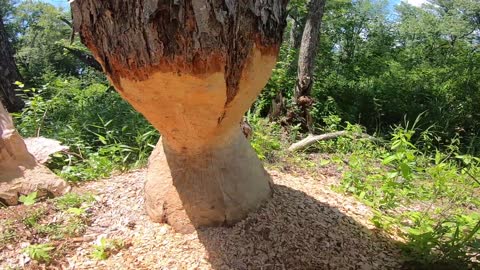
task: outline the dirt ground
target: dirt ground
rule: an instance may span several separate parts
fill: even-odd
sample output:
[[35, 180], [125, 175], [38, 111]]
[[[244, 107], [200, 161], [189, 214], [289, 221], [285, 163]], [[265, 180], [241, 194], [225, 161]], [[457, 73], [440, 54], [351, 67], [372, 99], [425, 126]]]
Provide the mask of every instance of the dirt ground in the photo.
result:
[[[168, 225], [151, 222], [145, 212], [143, 206], [143, 185], [145, 170], [138, 170], [106, 179], [87, 183], [75, 189], [74, 192], [92, 192], [96, 200], [89, 209], [91, 220], [83, 236], [65, 240], [61, 245], [63, 249], [67, 249], [65, 256], [48, 266], [35, 263], [20, 251], [27, 243], [20, 241], [6, 246], [0, 252], [0, 269], [209, 269], [402, 269], [402, 258], [394, 240], [379, 233], [369, 221], [372, 214], [369, 208], [353, 199], [332, 191], [330, 186], [337, 181], [335, 173], [328, 172], [315, 178], [294, 176], [276, 171], [269, 171], [275, 185], [272, 199], [244, 220], [230, 227], [204, 228], [187, 235], [175, 233]], [[105, 260], [97, 260], [92, 257], [93, 246], [99, 243], [100, 238], [121, 240], [125, 245]], [[7, 218], [6, 209], [0, 209], [0, 217]], [[21, 206], [17, 206], [16, 211], [23, 211]]]

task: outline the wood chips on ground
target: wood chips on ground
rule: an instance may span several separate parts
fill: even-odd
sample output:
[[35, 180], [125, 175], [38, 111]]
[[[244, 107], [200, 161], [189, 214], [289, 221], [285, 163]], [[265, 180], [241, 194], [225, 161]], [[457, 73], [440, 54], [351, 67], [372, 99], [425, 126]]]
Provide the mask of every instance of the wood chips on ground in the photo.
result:
[[[334, 192], [328, 187], [332, 180], [326, 177], [315, 179], [307, 177], [297, 177], [275, 171], [270, 171], [274, 184], [273, 198], [244, 220], [231, 227], [224, 227], [199, 229], [194, 233], [186, 235], [175, 233], [168, 225], [151, 222], [145, 212], [143, 206], [143, 184], [146, 170], [139, 170], [95, 182], [88, 183], [81, 187], [81, 192], [91, 192], [96, 195], [96, 203], [91, 207], [93, 221], [88, 228], [80, 243], [75, 247], [62, 264], [62, 269], [363, 269], [400, 269], [402, 264], [400, 252], [391, 240], [378, 234], [370, 223], [371, 210], [354, 199]], [[93, 245], [101, 238], [122, 240], [129, 244], [106, 260], [99, 261], [92, 258]], [[0, 268], [19, 264], [24, 255], [20, 254], [8, 260], [0, 254]]]

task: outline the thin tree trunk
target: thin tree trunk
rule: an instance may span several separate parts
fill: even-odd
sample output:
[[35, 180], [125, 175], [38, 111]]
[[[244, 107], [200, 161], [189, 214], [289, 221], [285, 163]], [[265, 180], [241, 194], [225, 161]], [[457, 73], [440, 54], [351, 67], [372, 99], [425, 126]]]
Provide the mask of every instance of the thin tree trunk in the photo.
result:
[[189, 232], [193, 226], [230, 224], [243, 218], [272, 195], [268, 176], [239, 127], [239, 121], [266, 83], [276, 62], [285, 23], [287, 0], [281, 0], [114, 0], [76, 0], [71, 3], [75, 29], [80, 33], [81, 39], [102, 66], [118, 92], [150, 121], [162, 133], [162, 138], [150, 158], [145, 191], [147, 212], [153, 220], [170, 223], [178, 232]]
[[298, 64], [298, 71], [296, 84], [294, 92], [294, 95], [296, 103], [301, 112], [302, 116], [305, 120], [309, 131], [312, 131], [312, 120], [309, 111], [312, 105], [313, 101], [311, 97], [311, 91], [313, 84], [313, 80], [316, 56], [322, 19], [326, 0], [311, 0], [309, 4], [309, 10], [304, 29], [301, 43]]
[[21, 77], [15, 64], [13, 55], [14, 53], [12, 48], [9, 42], [7, 34], [3, 23], [3, 19], [0, 14], [0, 102], [2, 102], [10, 112], [15, 112], [19, 111], [23, 108], [24, 104], [21, 98], [18, 97], [15, 92], [15, 81], [21, 81]]
[[301, 18], [292, 18], [294, 17], [291, 18], [292, 22], [292, 26], [290, 30], [289, 37], [289, 43], [291, 48], [296, 49], [300, 48], [302, 37], [302, 32], [303, 28], [301, 22], [298, 20]]

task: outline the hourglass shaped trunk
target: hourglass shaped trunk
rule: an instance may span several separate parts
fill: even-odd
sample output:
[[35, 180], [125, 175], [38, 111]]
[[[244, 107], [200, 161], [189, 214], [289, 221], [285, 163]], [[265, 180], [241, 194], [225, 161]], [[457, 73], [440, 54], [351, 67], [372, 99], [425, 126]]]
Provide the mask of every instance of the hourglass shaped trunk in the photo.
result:
[[261, 163], [239, 129], [239, 123], [242, 116], [255, 99], [267, 81], [275, 64], [285, 23], [287, 0], [184, 0], [76, 0], [71, 4], [76, 29], [80, 34], [82, 41], [93, 53], [117, 90], [133, 107], [144, 115], [162, 134], [162, 138], [150, 158], [145, 189], [147, 212], [153, 220], [170, 222], [179, 232], [191, 230], [192, 226], [213, 225], [232, 223], [241, 219], [270, 196], [269, 178]]

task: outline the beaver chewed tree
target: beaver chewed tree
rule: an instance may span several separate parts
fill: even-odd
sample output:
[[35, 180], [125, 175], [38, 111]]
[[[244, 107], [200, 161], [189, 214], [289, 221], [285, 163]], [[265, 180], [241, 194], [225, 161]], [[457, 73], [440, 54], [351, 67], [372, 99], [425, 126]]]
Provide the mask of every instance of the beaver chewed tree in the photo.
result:
[[37, 196], [52, 196], [61, 195], [69, 191], [70, 189], [66, 182], [59, 178], [45, 167], [40, 164], [28, 150], [24, 141], [15, 129], [12, 120], [10, 116], [0, 102], [0, 206], [7, 205], [16, 205], [18, 202], [19, 195], [25, 195], [33, 192], [37, 192]]
[[150, 158], [145, 188], [147, 212], [153, 220], [170, 223], [177, 231], [190, 231], [192, 226], [231, 224], [243, 218], [271, 195], [268, 175], [239, 128], [239, 121], [266, 83], [275, 64], [280, 45], [285, 22], [287, 0], [110, 0], [76, 0], [71, 3], [75, 28], [80, 34], [82, 41], [94, 54], [118, 92], [153, 124], [163, 136]]

